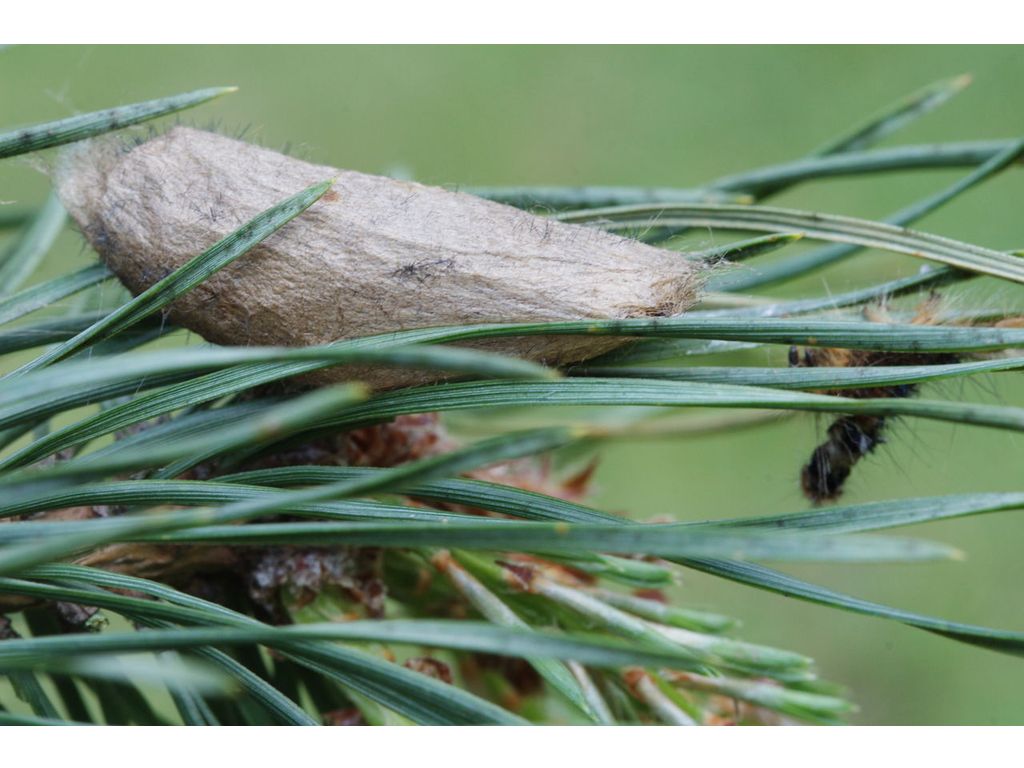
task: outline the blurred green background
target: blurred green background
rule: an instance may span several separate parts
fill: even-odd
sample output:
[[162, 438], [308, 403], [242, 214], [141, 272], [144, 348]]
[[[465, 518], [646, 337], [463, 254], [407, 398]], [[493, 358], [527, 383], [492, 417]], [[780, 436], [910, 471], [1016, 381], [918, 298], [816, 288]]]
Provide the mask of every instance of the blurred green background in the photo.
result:
[[[597, 184], [691, 186], [730, 172], [796, 158], [909, 92], [942, 77], [971, 72], [975, 84], [950, 104], [889, 140], [887, 144], [1006, 137], [1024, 133], [1024, 49], [1017, 47], [665, 47], [652, 48], [424, 47], [13, 47], [0, 51], [2, 124], [12, 126], [213, 85], [239, 85], [242, 91], [189, 113], [180, 119], [246, 136], [326, 164], [378, 173], [400, 173], [437, 184]], [[956, 644], [897, 624], [844, 614], [695, 575], [687, 578], [678, 598], [743, 618], [743, 637], [816, 656], [825, 677], [848, 685], [861, 708], [858, 723], [1024, 723], [1024, 661]], [[805, 508], [796, 478], [827, 423], [800, 415], [770, 426], [710, 436], [674, 438], [606, 445], [597, 478], [597, 504], [642, 518], [659, 515], [693, 519], [782, 512]], [[968, 553], [966, 562], [930, 565], [792, 568], [798, 575], [854, 595], [952, 619], [1024, 630], [1022, 601], [1024, 520], [1011, 513], [914, 529], [916, 533], [956, 544]], [[1012, 433], [915, 422], [893, 428], [891, 444], [860, 465], [848, 487], [848, 502], [967, 491], [1021, 490], [1022, 437]], [[1016, 168], [920, 223], [920, 228], [997, 248], [1024, 248], [1024, 172]], [[946, 171], [835, 181], [801, 187], [776, 199], [781, 205], [878, 218], [958, 177]], [[873, 253], [802, 282], [801, 292], [836, 292], [918, 267], [909, 261]], [[1014, 373], [926, 391], [930, 394], [1024, 405], [1024, 390]], [[46, 195], [47, 181], [29, 162], [0, 166], [0, 198], [31, 206]], [[54, 274], [94, 258], [70, 231], [44, 273]], [[1020, 292], [989, 280], [960, 300], [1020, 304]]]

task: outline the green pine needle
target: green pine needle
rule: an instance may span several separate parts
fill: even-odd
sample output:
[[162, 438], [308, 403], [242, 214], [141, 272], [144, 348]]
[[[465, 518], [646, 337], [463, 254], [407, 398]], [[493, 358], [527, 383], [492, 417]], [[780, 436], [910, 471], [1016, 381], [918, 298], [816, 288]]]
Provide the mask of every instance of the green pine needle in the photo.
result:
[[[883, 500], [722, 520], [683, 504], [665, 511], [687, 522], [643, 523], [522, 482], [503, 484], [500, 474], [558, 450], [672, 430], [669, 415], [697, 408], [741, 409], [741, 420], [713, 416], [700, 430], [759, 424], [767, 412], [804, 411], [870, 419], [911, 417], [1024, 432], [1024, 408], [954, 399], [888, 397], [885, 390], [989, 375], [1011, 377], [1024, 368], [1024, 328], [971, 325], [1015, 316], [994, 306], [957, 307], [953, 324], [919, 325], [897, 307], [893, 322], [870, 322], [854, 308], [982, 277], [1024, 283], [1021, 254], [901, 228], [1020, 164], [1024, 140], [1000, 140], [875, 148], [876, 144], [943, 105], [968, 83], [962, 76], [929, 85], [796, 161], [721, 178], [695, 188], [551, 187], [477, 188], [474, 193], [588, 226], [635, 232], [658, 244], [696, 226], [760, 234], [678, 257], [700, 263], [747, 262], [711, 278], [703, 306], [678, 317], [515, 322], [414, 329], [303, 348], [182, 346], [163, 314], [179, 298], [246, 253], [317, 201], [331, 183], [317, 184], [277, 204], [120, 307], [98, 306], [90, 290], [112, 276], [100, 263], [31, 284], [65, 226], [66, 215], [53, 194], [40, 208], [0, 211], [0, 229], [14, 230], [0, 262], [0, 529], [0, 603], [17, 621], [0, 621], [0, 724], [312, 724], [353, 717], [372, 723], [465, 724], [703, 722], [720, 713], [715, 701], [736, 700], [759, 712], [808, 723], [840, 723], [855, 710], [842, 691], [820, 680], [806, 655], [732, 637], [737, 620], [700, 607], [655, 599], [687, 569], [836, 609], [903, 623], [961, 643], [1024, 656], [1022, 633], [950, 621], [851, 597], [752, 562], [913, 563], [961, 556], [952, 546], [875, 531], [1024, 509], [1024, 490]], [[151, 552], [229, 556], [237, 576], [274, 580], [252, 564], [273, 557], [379, 558], [372, 588], [386, 593], [386, 618], [374, 617], [357, 581], [277, 591], [265, 605], [258, 590], [210, 601], [155, 579], [82, 565], [79, 560], [150, 566]], [[820, 179], [941, 168], [969, 168], [964, 178], [879, 222], [757, 205], [767, 195]], [[470, 412], [478, 442], [432, 449], [392, 466], [313, 466], [355, 431], [405, 416]], [[0, 159], [73, 142], [204, 103], [233, 89], [210, 89], [60, 120], [0, 135]], [[837, 294], [761, 294], [870, 248], [925, 259], [930, 269]], [[601, 358], [561, 369], [472, 347], [485, 339], [576, 335], [632, 340]], [[371, 393], [358, 382], [304, 392], [281, 386], [289, 378], [335, 366], [390, 365], [445, 373], [440, 383]], [[779, 368], [780, 344], [957, 356], [939, 363]], [[517, 691], [493, 658], [523, 660], [547, 692], [513, 712]], [[56, 606], [90, 606], [77, 633], [61, 633]], [[694, 365], [688, 359], [755, 347], [766, 355]], [[760, 264], [761, 257], [804, 238], [828, 243]], [[76, 293], [83, 295], [61, 315], [49, 311]], [[454, 673], [450, 684], [418, 670]]]

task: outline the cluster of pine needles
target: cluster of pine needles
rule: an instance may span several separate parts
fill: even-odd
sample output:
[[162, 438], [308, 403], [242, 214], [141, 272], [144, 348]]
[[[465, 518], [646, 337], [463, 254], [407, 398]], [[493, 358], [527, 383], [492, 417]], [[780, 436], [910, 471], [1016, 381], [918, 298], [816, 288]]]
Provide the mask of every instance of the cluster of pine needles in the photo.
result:
[[[318, 199], [325, 186], [297, 192], [134, 298], [110, 307], [109, 272], [101, 263], [28, 286], [67, 220], [55, 196], [36, 209], [0, 208], [9, 246], [0, 256], [0, 659], [0, 723], [214, 724], [836, 723], [854, 709], [840, 689], [820, 679], [805, 655], [736, 639], [734, 620], [666, 599], [680, 572], [696, 571], [828, 607], [899, 622], [1004, 654], [1024, 653], [1024, 634], [952, 622], [858, 599], [768, 568], [760, 562], [893, 562], [953, 557], [947, 545], [874, 533], [881, 529], [1024, 507], [1024, 492], [912, 498], [732, 520], [640, 523], [586, 505], [587, 472], [560, 478], [542, 457], [570, 444], [659, 431], [726, 428], [776, 412], [818, 412], [858, 426], [904, 416], [1024, 432], [1024, 408], [912, 397], [923, 382], [1021, 369], [1024, 327], [994, 312], [963, 312], [926, 324], [895, 308], [881, 318], [863, 310], [983, 277], [1024, 283], [1024, 259], [1012, 254], [904, 228], [1020, 160], [1024, 139], [873, 148], [877, 142], [944, 103], [965, 84], [960, 78], [929, 87], [806, 157], [687, 189], [571, 188], [476, 189], [476, 194], [672, 247], [697, 227], [753, 236], [680, 257], [741, 266], [714, 270], [701, 307], [680, 317], [428, 328], [301, 349], [182, 346], [164, 312], [177, 298], [252, 248]], [[925, 168], [964, 168], [958, 182], [878, 222], [770, 207], [760, 201], [793, 186], [822, 178]], [[0, 159], [23, 155], [145, 122], [207, 101], [230, 89], [208, 89], [0, 134]], [[764, 291], [868, 250], [914, 256], [925, 264], [917, 274], [843, 294], [777, 301]], [[445, 343], [526, 334], [606, 334], [634, 340], [606, 357], [562, 371]], [[304, 392], [275, 385], [303, 372], [354, 362], [458, 372], [458, 380], [373, 394], [357, 383]], [[552, 406], [640, 406], [634, 419], [503, 429], [501, 413]], [[778, 366], [699, 366], [700, 356], [757, 346], [778, 352]], [[835, 481], [846, 455], [875, 449], [844, 426], [815, 471]], [[438, 414], [472, 409], [488, 436], [468, 443], [451, 438]], [[694, 407], [741, 409], [717, 422], [687, 420]], [[841, 491], [821, 481], [807, 493], [823, 502]], [[801, 237], [823, 245], [785, 253]]]

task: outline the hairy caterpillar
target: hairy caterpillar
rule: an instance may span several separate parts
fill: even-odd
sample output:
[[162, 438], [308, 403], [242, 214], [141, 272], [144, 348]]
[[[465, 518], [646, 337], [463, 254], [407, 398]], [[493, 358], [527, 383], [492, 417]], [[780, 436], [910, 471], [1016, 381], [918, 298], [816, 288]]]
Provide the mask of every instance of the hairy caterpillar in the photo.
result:
[[[801, 487], [805, 496], [816, 504], [837, 499], [842, 493], [846, 482], [856, 464], [885, 442], [887, 417], [860, 414], [837, 417], [828, 428], [825, 441], [818, 445], [801, 471]], [[959, 355], [891, 352], [832, 348], [809, 348], [802, 350], [793, 346], [789, 351], [789, 365], [801, 367], [853, 367], [933, 365], [955, 363], [961, 360]], [[920, 386], [913, 383], [840, 390], [827, 390], [823, 393], [856, 398], [907, 398], [917, 394]], [[919, 305], [910, 323], [924, 325], [937, 324], [939, 297], [933, 294]], [[883, 308], [873, 307], [865, 310], [869, 318], [878, 322], [892, 322]]]
[[[60, 198], [96, 251], [130, 290], [140, 292], [265, 209], [308, 185], [334, 177], [335, 185], [318, 203], [242, 258], [173, 304], [172, 318], [216, 344], [308, 346], [341, 339], [422, 327], [491, 322], [518, 322], [676, 315], [693, 304], [699, 270], [675, 254], [588, 227], [565, 224], [480, 198], [435, 187], [314, 165], [234, 139], [186, 127], [178, 128], [130, 148], [107, 140], [83, 143], [66, 153], [55, 174]], [[478, 342], [480, 347], [557, 365], [586, 359], [623, 343], [611, 337], [546, 336]], [[348, 367], [315, 374], [317, 382], [358, 377], [379, 388], [429, 381], [425, 373]]]

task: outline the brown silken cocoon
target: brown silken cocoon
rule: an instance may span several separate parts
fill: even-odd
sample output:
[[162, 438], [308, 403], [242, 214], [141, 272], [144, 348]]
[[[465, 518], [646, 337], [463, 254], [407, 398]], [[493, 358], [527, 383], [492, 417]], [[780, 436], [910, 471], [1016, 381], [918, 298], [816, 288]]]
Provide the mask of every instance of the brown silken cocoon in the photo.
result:
[[[443, 325], [672, 316], [693, 304], [698, 271], [681, 256], [592, 228], [560, 223], [466, 194], [418, 184], [314, 165], [247, 143], [187, 127], [178, 127], [130, 149], [110, 140], [83, 143], [66, 152], [55, 175], [62, 202], [103, 259], [133, 293], [140, 292], [274, 204], [314, 183], [336, 177], [335, 185], [318, 203], [231, 265], [177, 301], [171, 309], [175, 321], [217, 344], [303, 346], [399, 330]], [[587, 359], [623, 343], [612, 337], [538, 336], [475, 341], [475, 347], [559, 365]], [[378, 388], [437, 380], [436, 372], [345, 367], [322, 371], [304, 379], [317, 383], [359, 378]]]

